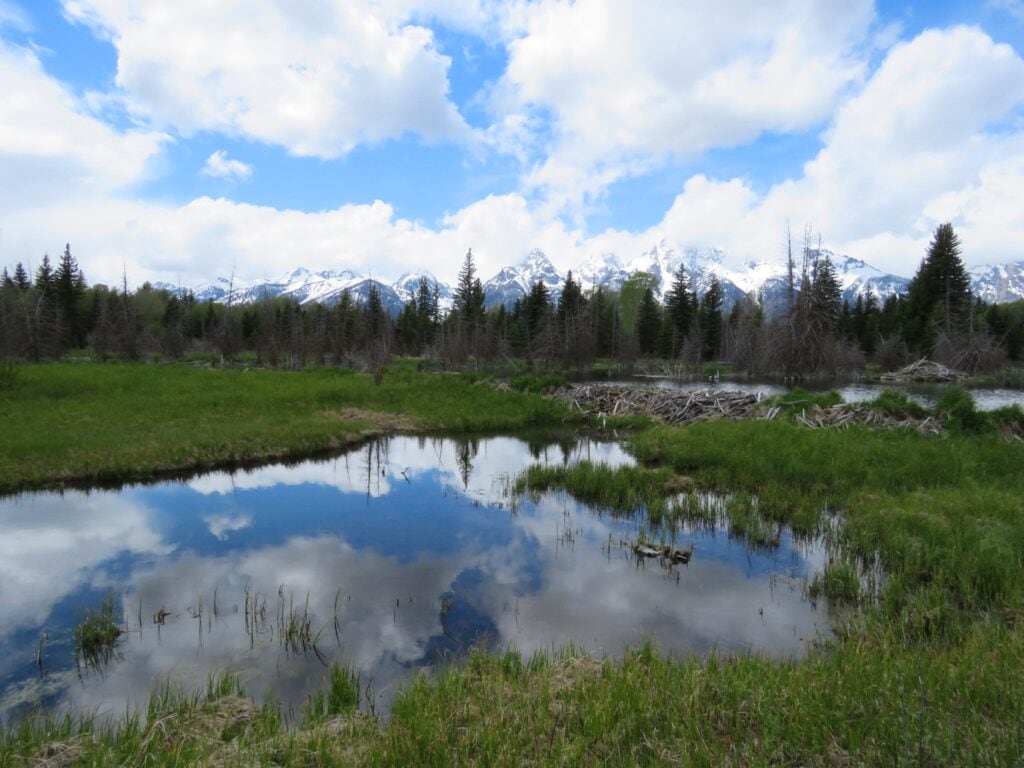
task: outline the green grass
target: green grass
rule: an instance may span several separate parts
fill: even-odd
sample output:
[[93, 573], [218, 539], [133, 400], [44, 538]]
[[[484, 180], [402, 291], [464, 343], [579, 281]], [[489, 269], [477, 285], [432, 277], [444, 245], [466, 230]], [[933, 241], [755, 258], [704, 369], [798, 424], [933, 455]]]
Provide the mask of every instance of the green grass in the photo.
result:
[[904, 390], [885, 389], [876, 399], [868, 403], [869, 406], [888, 415], [898, 417], [906, 417], [923, 418], [928, 415], [928, 411], [925, 407], [911, 399]]
[[516, 479], [515, 491], [540, 493], [549, 490], [564, 490], [578, 499], [599, 509], [620, 515], [631, 515], [640, 511], [645, 512], [653, 523], [658, 523], [666, 513], [667, 497], [678, 485], [673, 472], [666, 468], [657, 469], [629, 466], [614, 469], [604, 464], [581, 462], [570, 467], [547, 467], [536, 465], [530, 467]]
[[205, 765], [373, 766], [764, 765], [1018, 765], [1024, 749], [1024, 675], [1024, 636], [1002, 628], [972, 629], [956, 646], [938, 646], [926, 653], [904, 646], [882, 629], [793, 663], [748, 656], [673, 661], [646, 646], [627, 652], [620, 662], [599, 662], [571, 650], [524, 660], [516, 654], [476, 654], [433, 678], [419, 677], [396, 696], [391, 719], [383, 724], [351, 708], [351, 680], [343, 670], [325, 674], [326, 697], [339, 685], [344, 692], [334, 711], [307, 711], [304, 722], [289, 722], [275, 705], [254, 706], [231, 677], [212, 681], [204, 693], [189, 696], [165, 687], [154, 692], [145, 716], [129, 716], [111, 724], [97, 718], [26, 721], [16, 728], [0, 730], [0, 766], [26, 764], [168, 766]]
[[525, 374], [514, 377], [509, 380], [509, 386], [514, 390], [520, 392], [526, 392], [536, 394], [543, 394], [551, 390], [565, 385], [566, 381], [565, 377], [559, 374], [534, 375], [530, 374]]
[[1024, 444], [1006, 442], [993, 435], [950, 435], [939, 440], [904, 431], [875, 431], [859, 428], [846, 431], [808, 430], [787, 422], [719, 422], [680, 429], [656, 428], [632, 437], [631, 448], [642, 459], [687, 473], [709, 488], [732, 492], [747, 491], [767, 500], [762, 515], [809, 530], [820, 529], [829, 511], [839, 509], [841, 522], [837, 537], [847, 555], [868, 563], [880, 557], [887, 576], [881, 596], [892, 620], [904, 627], [908, 635], [951, 632], [985, 616], [1016, 616], [1024, 602]]
[[843, 400], [840, 394], [834, 390], [825, 392], [812, 392], [799, 388], [794, 388], [784, 394], [775, 396], [769, 399], [767, 404], [779, 406], [785, 412], [798, 413], [814, 406], [827, 407], [840, 404]]
[[96, 610], [91, 611], [74, 627], [73, 642], [76, 662], [89, 668], [100, 668], [112, 658], [116, 645], [122, 634], [118, 622], [113, 595], [107, 595]]
[[0, 423], [4, 424], [0, 452], [0, 493], [66, 484], [121, 482], [230, 464], [293, 457], [336, 449], [368, 435], [394, 429], [465, 431], [508, 430], [579, 422], [581, 418], [564, 405], [536, 395], [500, 391], [471, 375], [429, 375], [407, 370], [387, 372], [379, 386], [370, 377], [342, 369], [321, 368], [292, 372], [257, 369], [205, 369], [184, 365], [50, 364], [19, 367], [12, 385], [0, 389]]

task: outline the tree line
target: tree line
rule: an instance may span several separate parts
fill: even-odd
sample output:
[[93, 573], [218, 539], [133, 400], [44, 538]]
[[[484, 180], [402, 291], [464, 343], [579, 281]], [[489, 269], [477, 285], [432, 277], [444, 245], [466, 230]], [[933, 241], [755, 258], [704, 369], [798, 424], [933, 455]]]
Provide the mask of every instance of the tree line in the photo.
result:
[[925, 355], [969, 371], [991, 370], [1024, 355], [1024, 303], [989, 306], [972, 296], [958, 238], [949, 223], [937, 229], [907, 294], [878, 300], [870, 294], [844, 302], [834, 266], [807, 231], [798, 256], [789, 242], [783, 304], [766, 313], [764, 297], [745, 295], [726, 312], [724, 290], [715, 278], [699, 292], [681, 265], [659, 303], [657, 281], [651, 273], [634, 273], [617, 291], [599, 287], [586, 292], [570, 271], [556, 298], [545, 283], [538, 282], [510, 308], [500, 304], [489, 309], [471, 250], [464, 258], [450, 311], [442, 308], [437, 285], [424, 280], [395, 318], [391, 317], [374, 282], [362, 302], [345, 290], [333, 305], [299, 303], [286, 297], [268, 297], [247, 305], [197, 300], [191, 293], [153, 289], [149, 284], [130, 292], [125, 276], [120, 287], [90, 286], [67, 246], [55, 267], [45, 255], [34, 276], [20, 263], [0, 275], [0, 358], [39, 361], [79, 353], [93, 358], [134, 360], [155, 356], [173, 360], [195, 354], [226, 362], [245, 354], [266, 365], [366, 364], [377, 370], [393, 355], [424, 356], [452, 366], [514, 358], [581, 368], [600, 358], [630, 363], [645, 357], [686, 365], [724, 361], [750, 373], [798, 376], [858, 369], [871, 362], [888, 369]]

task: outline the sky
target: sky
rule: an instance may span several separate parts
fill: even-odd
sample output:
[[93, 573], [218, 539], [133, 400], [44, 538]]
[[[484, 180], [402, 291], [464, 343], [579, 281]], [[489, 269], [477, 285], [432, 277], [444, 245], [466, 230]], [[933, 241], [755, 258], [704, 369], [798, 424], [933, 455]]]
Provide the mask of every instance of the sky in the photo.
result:
[[539, 247], [563, 271], [613, 252], [626, 263], [655, 245], [722, 250], [731, 264], [784, 258], [787, 227], [799, 236], [809, 226], [825, 246], [896, 274], [913, 275], [938, 223], [953, 222], [968, 266], [1024, 260], [1024, 0], [716, 0], [509, 0], [0, 0], [0, 265], [37, 267], [44, 253], [56, 258], [68, 243], [90, 283], [164, 281], [187, 287], [232, 274], [238, 282], [276, 278], [294, 269], [349, 269], [384, 280], [423, 270], [453, 281], [470, 247], [483, 279]]

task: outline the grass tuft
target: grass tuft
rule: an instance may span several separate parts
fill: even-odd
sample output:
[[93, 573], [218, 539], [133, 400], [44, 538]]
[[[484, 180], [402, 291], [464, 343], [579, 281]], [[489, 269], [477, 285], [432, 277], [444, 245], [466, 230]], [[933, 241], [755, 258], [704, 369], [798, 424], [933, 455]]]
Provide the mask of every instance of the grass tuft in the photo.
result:
[[85, 618], [75, 627], [73, 634], [73, 644], [77, 662], [91, 668], [98, 668], [110, 660], [122, 633], [117, 621], [114, 597], [109, 593], [102, 601], [98, 609], [89, 611]]
[[927, 416], [928, 410], [923, 406], [910, 398], [905, 391], [894, 389], [885, 389], [876, 399], [868, 403], [869, 406], [887, 415], [903, 418], [904, 417], [923, 418]]

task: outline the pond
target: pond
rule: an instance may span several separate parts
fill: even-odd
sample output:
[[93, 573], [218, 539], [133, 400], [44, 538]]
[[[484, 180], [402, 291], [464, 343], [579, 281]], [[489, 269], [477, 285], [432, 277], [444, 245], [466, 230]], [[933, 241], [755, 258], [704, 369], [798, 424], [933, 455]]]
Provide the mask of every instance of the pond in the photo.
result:
[[[106, 491], [27, 494], [0, 500], [0, 719], [7, 720], [33, 710], [118, 714], [144, 705], [154, 685], [164, 680], [200, 689], [212, 673], [235, 672], [250, 696], [274, 698], [295, 712], [334, 662], [354, 666], [366, 690], [364, 707], [385, 713], [396, 689], [414, 673], [456, 659], [475, 646], [532, 654], [572, 644], [598, 655], [615, 655], [648, 639], [673, 655], [758, 652], [777, 657], [799, 657], [816, 638], [829, 635], [827, 607], [808, 600], [806, 583], [825, 566], [825, 545], [782, 531], [776, 546], [755, 547], [723, 530], [681, 526], [669, 532], [675, 542], [694, 548], [689, 564], [672, 566], [636, 558], [627, 543], [637, 540], [644, 518], [612, 518], [556, 492], [533, 498], [512, 495], [509, 480], [532, 463], [569, 464], [583, 460], [619, 465], [634, 461], [618, 444], [569, 435], [556, 440], [507, 437], [460, 439], [400, 436], [376, 440], [334, 459], [202, 475], [192, 479]], [[77, 664], [72, 640], [75, 624], [110, 597], [123, 633], [111, 656]]]

